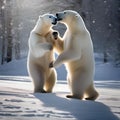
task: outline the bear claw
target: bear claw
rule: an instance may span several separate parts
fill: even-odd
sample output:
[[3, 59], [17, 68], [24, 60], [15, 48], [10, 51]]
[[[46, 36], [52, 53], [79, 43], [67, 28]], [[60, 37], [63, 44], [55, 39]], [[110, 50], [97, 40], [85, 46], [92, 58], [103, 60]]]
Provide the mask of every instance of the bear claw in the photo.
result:
[[41, 90], [34, 90], [34, 93], [48, 93], [43, 89]]
[[67, 98], [70, 98], [81, 99], [79, 96], [70, 95], [66, 95]]
[[53, 66], [53, 62], [52, 62], [49, 64], [49, 68], [52, 68]]

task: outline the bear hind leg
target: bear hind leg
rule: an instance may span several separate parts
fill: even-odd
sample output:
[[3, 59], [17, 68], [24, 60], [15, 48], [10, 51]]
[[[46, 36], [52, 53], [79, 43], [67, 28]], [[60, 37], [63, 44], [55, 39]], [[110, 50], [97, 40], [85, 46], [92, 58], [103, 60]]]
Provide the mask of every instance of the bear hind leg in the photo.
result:
[[42, 93], [46, 93], [46, 92], [43, 88], [45, 79], [44, 74], [40, 73], [42, 74], [39, 74], [39, 78], [36, 74], [36, 77], [32, 78], [35, 80], [33, 80], [34, 86], [34, 92], [37, 93], [37, 92]]
[[46, 92], [48, 93], [52, 92], [53, 88], [55, 84], [56, 80], [57, 79], [55, 70], [52, 70], [52, 71], [49, 77], [47, 78], [49, 79], [46, 79], [44, 86]]
[[82, 99], [83, 97], [83, 93], [80, 94], [82, 95], [78, 94], [78, 92], [76, 91], [78, 91], [76, 87], [74, 86], [75, 82], [74, 80], [74, 85], [69, 75], [67, 77], [68, 84], [70, 89], [72, 93], [71, 95], [66, 95], [67, 98], [71, 98]]
[[33, 83], [34, 89], [34, 93], [38, 92], [42, 93], [46, 93], [47, 92], [43, 89], [45, 78], [44, 72], [37, 68], [39, 67], [36, 66], [31, 64], [29, 67], [29, 73]]
[[93, 100], [97, 99], [97, 98], [99, 95], [97, 91], [95, 89], [93, 85], [93, 84], [88, 87], [88, 88], [85, 92], [85, 94], [88, 96], [84, 99], [89, 100]]
[[82, 85], [80, 84], [79, 83], [79, 79], [78, 78], [74, 79], [75, 78], [69, 79], [71, 78], [68, 79], [71, 91], [71, 95], [68, 95], [65, 97], [70, 98], [74, 98], [82, 100], [84, 95], [84, 90]]

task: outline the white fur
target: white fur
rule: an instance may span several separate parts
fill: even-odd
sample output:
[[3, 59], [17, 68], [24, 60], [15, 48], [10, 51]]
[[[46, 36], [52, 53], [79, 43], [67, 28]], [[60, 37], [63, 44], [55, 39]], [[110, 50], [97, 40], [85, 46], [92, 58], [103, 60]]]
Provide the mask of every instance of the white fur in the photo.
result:
[[[33, 30], [31, 31], [29, 39], [29, 49], [28, 58], [27, 62], [28, 72], [33, 82], [34, 86], [34, 92], [52, 92], [56, 79], [56, 73], [55, 69], [50, 69], [49, 66], [50, 62], [54, 60], [53, 48], [55, 47], [56, 49], [55, 41], [52, 34], [53, 31], [51, 27], [54, 25], [52, 25], [53, 19], [48, 17], [52, 15], [46, 14], [44, 15], [39, 17], [39, 18]], [[59, 49], [58, 47], [58, 51], [60, 51]], [[59, 45], [56, 46], [59, 47]], [[59, 40], [58, 41], [59, 43]]]
[[86, 94], [86, 99], [94, 100], [98, 97], [98, 93], [96, 91], [94, 87], [93, 79], [94, 73], [94, 61], [93, 50], [93, 46], [92, 42], [91, 37], [80, 15], [76, 12], [71, 10], [67, 10], [67, 11], [60, 12], [58, 13], [60, 18], [62, 18], [62, 20], [60, 22], [65, 24], [67, 27], [67, 29], [63, 37], [64, 43], [64, 49], [63, 53], [59, 55], [55, 62], [53, 63], [53, 67], [57, 67], [64, 63], [66, 63], [66, 66], [68, 74], [68, 82], [71, 89], [71, 94], [73, 95], [68, 95], [68, 97], [78, 98], [79, 99], [83, 99], [85, 96]]

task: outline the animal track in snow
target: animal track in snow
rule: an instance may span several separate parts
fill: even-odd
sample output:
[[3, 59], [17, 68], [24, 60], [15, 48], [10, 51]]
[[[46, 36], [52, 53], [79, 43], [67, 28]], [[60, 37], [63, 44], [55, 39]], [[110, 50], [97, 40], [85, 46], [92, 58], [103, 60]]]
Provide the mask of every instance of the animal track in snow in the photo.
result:
[[5, 99], [4, 101], [13, 102], [25, 102], [22, 100], [14, 99], [10, 99], [9, 101], [9, 99]]

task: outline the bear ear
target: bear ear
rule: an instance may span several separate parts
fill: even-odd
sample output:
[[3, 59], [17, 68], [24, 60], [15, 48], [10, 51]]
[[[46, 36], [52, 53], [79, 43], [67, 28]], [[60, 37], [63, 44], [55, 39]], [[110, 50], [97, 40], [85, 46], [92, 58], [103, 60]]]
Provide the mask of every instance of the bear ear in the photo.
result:
[[39, 20], [42, 20], [43, 18], [43, 16], [39, 16]]
[[40, 18], [42, 18], [41, 14], [39, 17]]

